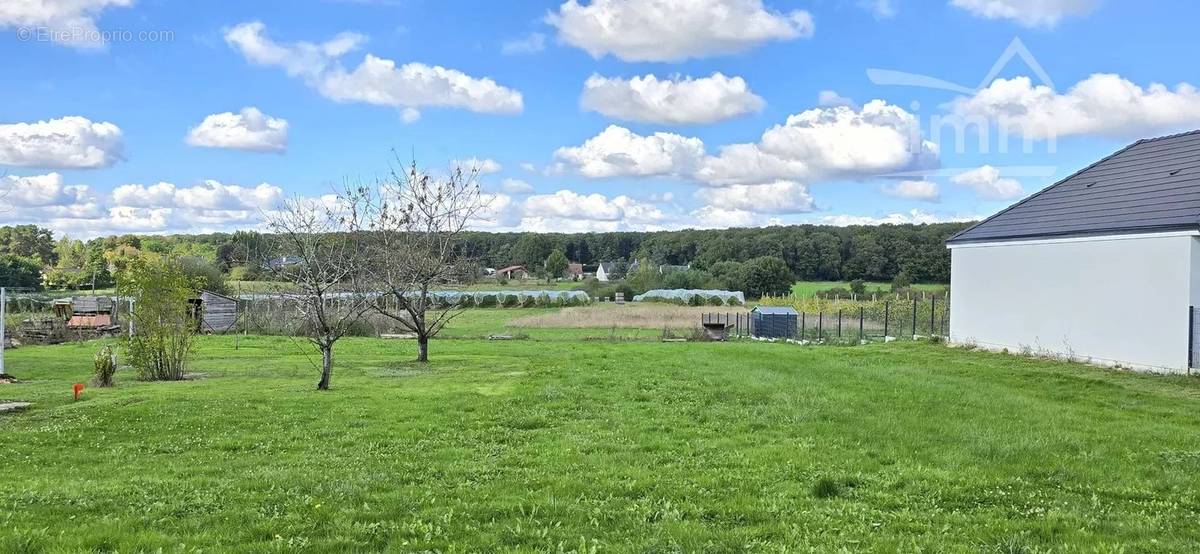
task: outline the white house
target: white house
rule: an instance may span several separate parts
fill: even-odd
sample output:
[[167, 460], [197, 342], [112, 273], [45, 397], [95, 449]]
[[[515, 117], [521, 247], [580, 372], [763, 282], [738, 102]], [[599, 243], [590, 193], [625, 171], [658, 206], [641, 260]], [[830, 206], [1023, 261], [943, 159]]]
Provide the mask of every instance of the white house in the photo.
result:
[[1193, 317], [1193, 306], [1200, 306], [1200, 131], [1138, 141], [952, 237], [948, 242], [952, 257], [950, 342], [1053, 355], [1091, 362], [1159, 372], [1188, 372], [1200, 362], [1192, 323], [1200, 324], [1200, 317]]

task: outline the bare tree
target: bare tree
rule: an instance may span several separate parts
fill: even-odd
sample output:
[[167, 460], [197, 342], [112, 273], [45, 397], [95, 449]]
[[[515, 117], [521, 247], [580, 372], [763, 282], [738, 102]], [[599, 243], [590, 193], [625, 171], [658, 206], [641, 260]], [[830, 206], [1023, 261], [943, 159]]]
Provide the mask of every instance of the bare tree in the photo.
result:
[[266, 263], [266, 268], [280, 280], [290, 284], [291, 288], [281, 293], [282, 298], [295, 310], [303, 324], [308, 339], [322, 355], [321, 376], [316, 389], [328, 391], [333, 367], [333, 351], [335, 343], [345, 335], [371, 306], [356, 284], [362, 275], [363, 263], [361, 235], [351, 231], [358, 217], [351, 206], [329, 206], [314, 200], [298, 198], [285, 203], [281, 209], [267, 214], [267, 222], [277, 241], [275, 248], [278, 257]]
[[363, 236], [369, 237], [364, 251], [369, 261], [366, 265], [367, 284], [380, 295], [372, 306], [375, 311], [416, 336], [418, 347], [417, 362], [427, 362], [429, 340], [437, 335], [462, 309], [459, 305], [433, 293], [468, 281], [476, 275], [480, 264], [458, 242], [469, 223], [477, 219], [488, 205], [478, 185], [478, 169], [451, 168], [447, 177], [439, 178], [417, 169], [415, 160], [403, 171], [393, 170], [374, 187], [361, 186], [347, 191], [345, 200], [362, 218], [358, 220]]

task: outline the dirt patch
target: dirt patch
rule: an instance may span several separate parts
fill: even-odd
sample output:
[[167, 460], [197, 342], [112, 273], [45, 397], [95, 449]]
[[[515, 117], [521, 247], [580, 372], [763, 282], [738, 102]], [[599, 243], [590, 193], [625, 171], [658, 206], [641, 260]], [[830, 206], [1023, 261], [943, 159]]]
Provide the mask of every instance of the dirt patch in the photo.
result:
[[706, 313], [744, 314], [749, 312], [745, 307], [694, 307], [652, 303], [633, 303], [624, 305], [608, 304], [564, 308], [554, 312], [522, 317], [511, 321], [509, 325], [513, 327], [542, 328], [592, 328], [687, 329], [699, 327], [702, 315]]

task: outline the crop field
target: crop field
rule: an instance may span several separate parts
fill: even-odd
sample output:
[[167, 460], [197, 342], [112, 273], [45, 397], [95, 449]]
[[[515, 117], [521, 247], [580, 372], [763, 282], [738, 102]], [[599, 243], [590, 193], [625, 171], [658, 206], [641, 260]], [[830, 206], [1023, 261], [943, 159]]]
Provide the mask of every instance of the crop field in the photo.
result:
[[[316, 392], [316, 359], [297, 338], [252, 336], [202, 337], [186, 382], [139, 382], [122, 369], [113, 388], [87, 388], [78, 403], [71, 400], [71, 384], [86, 381], [98, 342], [20, 348], [6, 352], [8, 370], [22, 381], [0, 385], [0, 400], [31, 400], [33, 408], [0, 418], [0, 552], [530, 552], [914, 552], [1189, 552], [1200, 546], [1200, 387], [1197, 378], [1151, 376], [918, 342], [812, 347], [754, 341], [665, 343], [633, 326], [619, 341], [597, 328], [516, 327], [514, 318], [556, 318], [569, 311], [535, 308], [523, 310], [470, 310], [432, 344], [430, 364], [414, 364], [415, 343], [404, 340], [349, 338], [338, 344], [332, 391]], [[518, 340], [485, 340], [489, 334], [523, 332]]]
[[[833, 281], [799, 281], [792, 285], [792, 294], [796, 296], [805, 297], [813, 296], [820, 292], [834, 288], [850, 289], [850, 283]], [[867, 282], [866, 287], [868, 294], [874, 292], [891, 292], [891, 283]], [[912, 285], [915, 290], [935, 291], [947, 287], [943, 284], [936, 284], [921, 283]]]

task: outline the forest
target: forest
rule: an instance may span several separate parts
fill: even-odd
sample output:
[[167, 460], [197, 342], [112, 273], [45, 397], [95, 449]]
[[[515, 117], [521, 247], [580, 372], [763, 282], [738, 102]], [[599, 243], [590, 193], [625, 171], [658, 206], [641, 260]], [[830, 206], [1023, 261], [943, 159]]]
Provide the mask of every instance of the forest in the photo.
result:
[[[462, 236], [461, 247], [485, 267], [525, 266], [537, 274], [551, 252], [562, 251], [570, 261], [592, 266], [602, 262], [639, 260], [642, 264], [692, 265], [696, 269], [710, 269], [720, 262], [740, 262], [763, 257], [781, 258], [798, 281], [848, 281], [857, 279], [890, 282], [901, 272], [914, 282], [948, 283], [951, 259], [943, 241], [970, 223], [836, 227], [808, 225], [699, 230], [557, 234], [520, 232], [504, 233], [470, 232]], [[278, 248], [270, 235], [253, 231], [189, 235], [120, 235], [81, 241], [32, 225], [0, 227], [0, 281], [8, 286], [39, 287], [44, 283], [39, 273], [45, 272], [44, 284], [57, 289], [112, 285], [112, 272], [126, 260], [144, 251], [191, 259], [208, 265], [236, 280], [259, 279], [259, 267], [267, 258], [289, 255]]]

